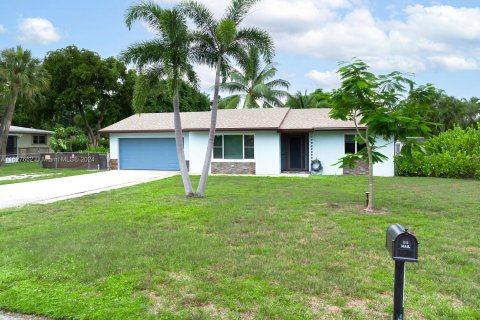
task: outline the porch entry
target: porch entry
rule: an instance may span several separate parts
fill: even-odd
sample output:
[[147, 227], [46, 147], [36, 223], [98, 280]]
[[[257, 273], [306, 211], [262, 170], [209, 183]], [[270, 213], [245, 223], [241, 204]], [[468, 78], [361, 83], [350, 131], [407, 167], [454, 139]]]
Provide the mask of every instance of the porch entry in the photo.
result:
[[294, 134], [281, 134], [281, 168], [282, 172], [289, 171], [299, 172], [304, 171], [309, 171], [308, 159], [309, 151], [309, 133], [296, 133]]

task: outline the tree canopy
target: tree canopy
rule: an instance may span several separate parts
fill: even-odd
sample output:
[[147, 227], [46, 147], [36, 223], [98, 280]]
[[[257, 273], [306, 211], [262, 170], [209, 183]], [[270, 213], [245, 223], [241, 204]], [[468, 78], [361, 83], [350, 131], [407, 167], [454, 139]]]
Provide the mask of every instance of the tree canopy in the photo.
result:
[[[413, 90], [414, 82], [400, 72], [395, 71], [385, 75], [376, 75], [369, 71], [369, 67], [366, 63], [358, 59], [341, 65], [338, 71], [343, 83], [340, 88], [332, 93], [332, 108], [330, 112], [331, 118], [354, 121], [357, 135], [356, 140], [366, 146], [354, 154], [348, 153], [338, 161], [343, 166], [354, 167], [357, 161], [363, 161], [367, 163], [369, 168], [369, 189], [370, 195], [367, 210], [373, 210], [374, 202], [373, 173], [373, 164], [384, 161], [388, 158], [381, 153], [384, 146], [378, 144], [378, 138], [383, 137], [388, 140], [395, 138], [400, 139], [408, 137], [424, 137], [429, 135], [430, 127], [419, 113], [419, 109], [412, 107], [408, 109], [404, 107], [404, 96]], [[416, 91], [418, 100], [423, 100], [427, 98], [429, 93], [421, 88]]]
[[20, 98], [26, 101], [31, 101], [38, 97], [43, 89], [47, 88], [49, 83], [49, 76], [42, 66], [39, 60], [33, 57], [30, 51], [18, 46], [16, 48], [6, 49], [0, 52], [0, 99], [5, 103], [0, 124], [0, 166], [5, 164], [5, 158], [8, 135], [17, 103]]
[[[131, 114], [130, 104], [131, 99], [126, 99], [125, 95], [131, 94], [133, 85], [133, 74], [126, 71], [126, 67], [123, 63], [112, 57], [103, 60], [97, 53], [84, 49], [80, 49], [74, 45], [48, 53], [43, 64], [52, 77], [51, 90], [48, 91], [47, 98], [50, 107], [54, 107], [53, 114], [55, 123], [60, 123], [64, 125], [71, 124], [72, 119], [83, 126], [93, 147], [97, 147], [99, 136], [98, 130], [106, 123], [106, 118], [112, 122], [118, 120], [114, 115], [122, 118], [127, 115]], [[129, 85], [130, 89], [122, 87]]]

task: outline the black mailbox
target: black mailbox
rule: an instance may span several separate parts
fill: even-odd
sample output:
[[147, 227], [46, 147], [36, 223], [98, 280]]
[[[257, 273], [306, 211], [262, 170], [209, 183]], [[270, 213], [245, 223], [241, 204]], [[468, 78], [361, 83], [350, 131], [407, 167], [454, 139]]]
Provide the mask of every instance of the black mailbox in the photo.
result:
[[408, 232], [409, 231], [399, 224], [391, 224], [386, 233], [386, 247], [394, 261], [418, 262], [418, 242], [415, 235]]

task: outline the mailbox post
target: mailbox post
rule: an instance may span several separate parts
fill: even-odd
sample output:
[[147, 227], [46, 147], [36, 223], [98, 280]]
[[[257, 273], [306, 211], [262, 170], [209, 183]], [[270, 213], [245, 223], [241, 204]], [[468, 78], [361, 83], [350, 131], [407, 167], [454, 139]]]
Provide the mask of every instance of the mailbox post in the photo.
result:
[[399, 224], [391, 224], [387, 230], [386, 235], [386, 247], [395, 263], [394, 297], [394, 313], [393, 320], [404, 320], [404, 296], [405, 274], [405, 262], [418, 262], [418, 242], [415, 235], [408, 232], [409, 231]]

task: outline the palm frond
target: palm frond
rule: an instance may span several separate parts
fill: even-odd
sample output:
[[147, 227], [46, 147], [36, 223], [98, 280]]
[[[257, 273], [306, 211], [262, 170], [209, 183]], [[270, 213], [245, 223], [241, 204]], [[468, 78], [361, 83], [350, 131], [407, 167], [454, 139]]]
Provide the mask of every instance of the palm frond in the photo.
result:
[[139, 4], [135, 5], [129, 7], [126, 12], [124, 17], [126, 25], [130, 29], [135, 21], [142, 20], [146, 21], [152, 29], [157, 31], [161, 30], [161, 15], [163, 11], [158, 4], [152, 1], [143, 1]]
[[196, 26], [202, 31], [211, 35], [214, 35], [217, 24], [217, 22], [214, 18], [213, 14], [206, 6], [199, 2], [194, 0], [188, 0], [186, 1], [181, 1], [179, 7], [182, 12], [189, 18], [192, 19]]
[[126, 50], [121, 52], [120, 59], [128, 63], [135, 63], [140, 69], [146, 65], [155, 63], [164, 59], [168, 49], [164, 42], [158, 38], [154, 40], [146, 41], [135, 43], [129, 46]]
[[240, 24], [244, 19], [250, 10], [252, 6], [259, 2], [261, 0], [232, 0], [232, 1], [226, 12], [226, 18], [231, 20], [235, 22], [236, 25]]
[[263, 55], [269, 64], [275, 54], [275, 49], [273, 41], [269, 34], [265, 31], [257, 28], [251, 27], [246, 27], [248, 28], [243, 28], [237, 31], [236, 41], [248, 47], [254, 47], [258, 49], [259, 53]]
[[224, 98], [219, 101], [219, 105], [218, 105], [220, 109], [236, 109], [240, 103], [241, 97], [241, 95], [233, 95]]

